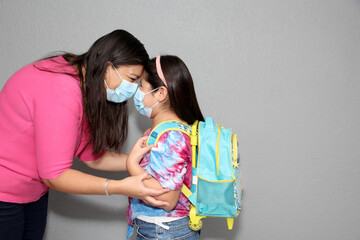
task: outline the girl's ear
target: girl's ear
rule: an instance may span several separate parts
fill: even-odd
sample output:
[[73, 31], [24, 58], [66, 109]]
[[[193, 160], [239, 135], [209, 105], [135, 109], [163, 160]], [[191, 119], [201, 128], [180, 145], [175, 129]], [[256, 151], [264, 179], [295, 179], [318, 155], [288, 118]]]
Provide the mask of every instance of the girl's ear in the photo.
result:
[[168, 95], [168, 91], [166, 87], [162, 86], [161, 86], [158, 91], [158, 101], [161, 102], [165, 101], [166, 100]]

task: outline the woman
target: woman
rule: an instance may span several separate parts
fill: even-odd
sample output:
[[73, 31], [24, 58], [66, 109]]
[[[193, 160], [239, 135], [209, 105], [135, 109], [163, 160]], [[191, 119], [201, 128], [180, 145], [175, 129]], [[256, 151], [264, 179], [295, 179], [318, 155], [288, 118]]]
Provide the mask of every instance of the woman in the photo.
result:
[[137, 81], [143, 71], [143, 65], [148, 59], [148, 55], [142, 43], [129, 33], [123, 30], [116, 30], [98, 39], [85, 54], [77, 55], [68, 53], [58, 56], [45, 59], [26, 66], [15, 73], [7, 82], [0, 93], [0, 239], [42, 239], [46, 223], [48, 191], [49, 188], [68, 193], [105, 195], [120, 194], [142, 199], [155, 206], [164, 206], [168, 203], [153, 198], [169, 190], [158, 190], [146, 188], [142, 182], [150, 176], [144, 174], [119, 180], [110, 180], [86, 174], [71, 168], [74, 157], [78, 156], [87, 166], [100, 170], [125, 171], [127, 155], [105, 149], [118, 150], [124, 142], [127, 134], [127, 125], [128, 115], [126, 102], [137, 90]]

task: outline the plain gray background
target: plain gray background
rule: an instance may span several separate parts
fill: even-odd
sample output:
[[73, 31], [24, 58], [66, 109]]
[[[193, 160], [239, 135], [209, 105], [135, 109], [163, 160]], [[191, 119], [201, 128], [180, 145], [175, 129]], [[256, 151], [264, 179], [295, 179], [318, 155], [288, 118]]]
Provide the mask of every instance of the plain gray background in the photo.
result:
[[[204, 115], [214, 117], [216, 121], [226, 127], [232, 127], [239, 138], [245, 192], [243, 210], [232, 231], [228, 231], [225, 219], [205, 219], [201, 239], [284, 240], [311, 239], [360, 240], [360, 106], [360, 0], [254, 0], [230, 1], [200, 0], [196, 1], [148, 0], [115, 1], [79, 0], [42, 1], [38, 0], [0, 0], [0, 89], [17, 69], [52, 52], [62, 50], [78, 53], [85, 52], [95, 40], [107, 33], [119, 28], [128, 30], [144, 43], [151, 57], [161, 54], [175, 54], [183, 59], [193, 75], [198, 98]], [[127, 198], [123, 196], [86, 196], [72, 195], [51, 191], [46, 240], [79, 239], [90, 240], [125, 239]], [[130, 119], [130, 134], [123, 151], [128, 152], [143, 130], [150, 126], [150, 121], [140, 116], [131, 106]], [[101, 176], [120, 179], [128, 175], [124, 173], [111, 173], [91, 171], [75, 162], [74, 167]]]

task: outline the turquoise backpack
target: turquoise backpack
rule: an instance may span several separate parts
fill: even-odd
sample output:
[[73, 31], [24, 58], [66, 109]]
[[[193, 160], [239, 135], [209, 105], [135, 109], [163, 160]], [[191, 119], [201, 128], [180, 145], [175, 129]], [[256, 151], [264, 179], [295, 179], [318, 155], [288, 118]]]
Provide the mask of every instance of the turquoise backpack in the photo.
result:
[[226, 129], [221, 126], [214, 123], [213, 118], [209, 117], [204, 120], [206, 122], [196, 121], [191, 127], [191, 131], [187, 130], [180, 124], [175, 121], [170, 121], [164, 122], [155, 127], [150, 134], [147, 145], [156, 145], [158, 140], [163, 133], [172, 130], [180, 131], [190, 136], [192, 148], [192, 180], [190, 189], [183, 185], [181, 191], [188, 198], [191, 203], [189, 227], [196, 231], [201, 229], [202, 225], [201, 218], [212, 217], [220, 217], [227, 218], [228, 229], [233, 229], [234, 219], [239, 215], [241, 208], [242, 191], [240, 171], [240, 159], [238, 149], [237, 135], [232, 133], [232, 129]]

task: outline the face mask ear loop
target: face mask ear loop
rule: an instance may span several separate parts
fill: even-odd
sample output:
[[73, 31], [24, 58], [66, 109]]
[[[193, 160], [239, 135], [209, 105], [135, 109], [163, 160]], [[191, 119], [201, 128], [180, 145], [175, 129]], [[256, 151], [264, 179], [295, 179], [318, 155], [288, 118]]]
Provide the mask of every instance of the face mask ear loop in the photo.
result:
[[151, 108], [152, 109], [160, 103], [159, 100], [158, 102], [154, 104]]
[[119, 76], [122, 81], [124, 80], [118, 71], [113, 64], [114, 63], [111, 63], [118, 76]]
[[105, 84], [107, 88], [109, 88], [105, 79], [104, 80]]
[[159, 89], [159, 88], [160, 87], [156, 88], [144, 94], [145, 95], [146, 95], [155, 91]]

